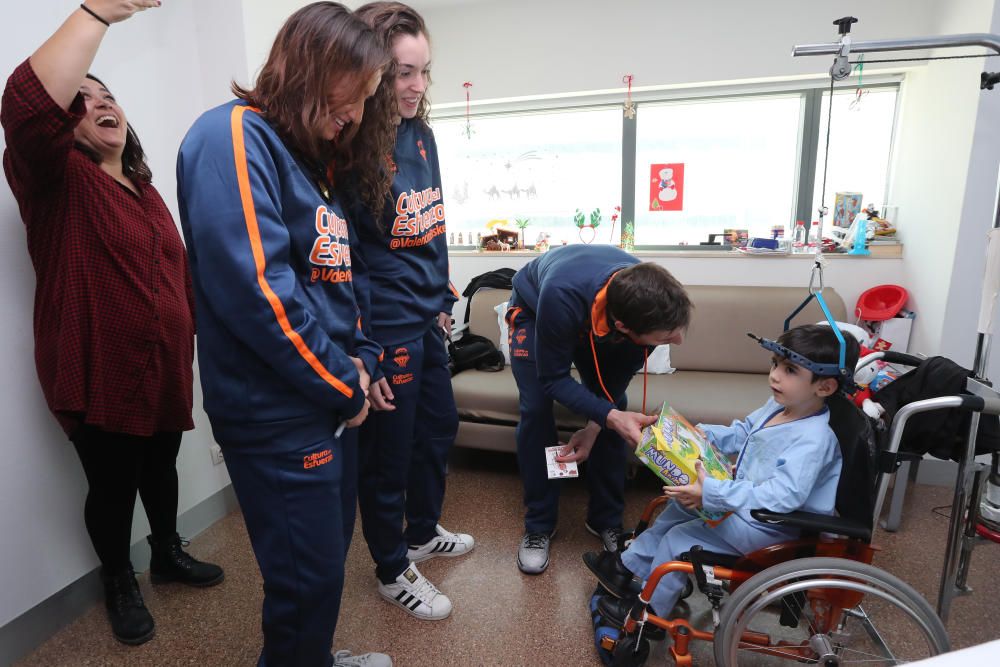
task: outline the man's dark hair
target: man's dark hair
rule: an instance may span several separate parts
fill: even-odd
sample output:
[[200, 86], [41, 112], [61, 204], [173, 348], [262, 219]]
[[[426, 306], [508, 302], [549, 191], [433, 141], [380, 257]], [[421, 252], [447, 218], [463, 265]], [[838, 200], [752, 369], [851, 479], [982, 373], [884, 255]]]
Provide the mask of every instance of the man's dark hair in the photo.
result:
[[[777, 343], [799, 354], [816, 363], [833, 364], [839, 364], [840, 344], [831, 326], [819, 324], [797, 326], [785, 332], [777, 339]], [[845, 357], [845, 367], [853, 370], [857, 364], [860, 353], [860, 346], [858, 342], [851, 334], [841, 331], [846, 344]], [[823, 377], [813, 373], [812, 381], [815, 382]]]
[[657, 264], [645, 262], [620, 270], [609, 282], [607, 290], [607, 310], [612, 318], [621, 321], [624, 326], [639, 335], [657, 331], [669, 331], [688, 328], [693, 305], [683, 286], [669, 271]]

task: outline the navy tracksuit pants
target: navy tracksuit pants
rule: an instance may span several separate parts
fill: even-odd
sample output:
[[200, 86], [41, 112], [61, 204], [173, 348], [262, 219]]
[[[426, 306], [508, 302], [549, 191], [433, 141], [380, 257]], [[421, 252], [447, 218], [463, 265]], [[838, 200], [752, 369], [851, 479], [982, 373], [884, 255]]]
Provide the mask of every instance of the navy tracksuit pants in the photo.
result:
[[420, 338], [403, 344], [386, 346], [382, 369], [394, 395], [395, 410], [371, 412], [359, 430], [359, 500], [363, 532], [376, 567], [376, 575], [385, 584], [392, 583], [409, 565], [407, 546], [427, 543], [435, 536], [444, 498], [447, 457], [454, 443], [458, 422], [444, 338], [437, 326], [433, 324]]
[[[520, 421], [516, 431], [517, 453], [524, 491], [525, 517], [525, 532], [551, 533], [556, 527], [561, 480], [548, 480], [544, 449], [559, 443], [553, 408], [553, 399], [546, 394], [537, 374], [534, 314], [522, 309], [510, 325], [511, 366], [520, 394]], [[624, 483], [628, 448], [622, 438], [611, 429], [604, 429], [600, 433], [591, 452], [587, 466], [587, 478], [590, 496], [586, 522], [596, 530], [621, 527], [624, 507]], [[602, 340], [595, 345], [603, 382], [619, 410], [625, 410], [627, 403], [626, 390], [631, 379], [643, 363], [643, 349], [627, 341], [617, 342]], [[583, 385], [599, 396], [603, 396], [588, 339], [583, 337], [575, 343], [574, 362]]]
[[331, 647], [337, 621], [344, 578], [344, 564], [353, 529], [356, 504], [357, 430], [348, 428], [340, 438], [333, 437], [339, 422], [333, 415], [271, 424], [227, 425], [213, 424], [214, 435], [223, 449], [225, 461], [242, 510], [252, 547], [263, 577], [265, 593], [262, 616], [264, 644], [257, 667], [328, 667], [332, 664]]

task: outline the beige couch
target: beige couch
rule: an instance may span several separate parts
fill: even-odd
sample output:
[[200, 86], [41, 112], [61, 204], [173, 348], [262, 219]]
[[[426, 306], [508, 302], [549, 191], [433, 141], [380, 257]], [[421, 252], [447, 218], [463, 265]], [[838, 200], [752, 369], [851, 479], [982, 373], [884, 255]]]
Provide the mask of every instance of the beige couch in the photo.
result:
[[[654, 413], [665, 399], [693, 422], [726, 423], [746, 415], [764, 403], [769, 395], [767, 379], [771, 355], [746, 335], [747, 331], [773, 339], [781, 334], [784, 319], [806, 298], [806, 289], [799, 287], [686, 286], [695, 306], [691, 325], [681, 346], [671, 346], [671, 365], [677, 369], [673, 374], [648, 375], [646, 412]], [[519, 420], [517, 387], [509, 366], [499, 372], [465, 371], [452, 378], [460, 420], [456, 444], [466, 447], [515, 452], [514, 429]], [[509, 298], [508, 290], [483, 289], [472, 298], [468, 330], [498, 342], [500, 334], [495, 306]], [[569, 434], [584, 425], [584, 420], [556, 403], [557, 427]], [[641, 372], [632, 381], [628, 390], [629, 410], [641, 410], [644, 380]], [[822, 294], [837, 321], [845, 321], [845, 308], [842, 298], [828, 287]], [[793, 321], [793, 325], [822, 321], [825, 317], [814, 299]]]

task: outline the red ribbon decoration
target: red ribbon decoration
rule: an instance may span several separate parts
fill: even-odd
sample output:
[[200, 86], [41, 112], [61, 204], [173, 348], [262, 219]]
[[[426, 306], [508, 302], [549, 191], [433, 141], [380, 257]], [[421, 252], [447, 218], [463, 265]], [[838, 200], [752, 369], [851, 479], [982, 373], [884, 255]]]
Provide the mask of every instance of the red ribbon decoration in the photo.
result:
[[631, 102], [631, 88], [632, 84], [633, 76], [632, 74], [628, 74], [623, 77], [623, 82], [627, 84], [628, 87], [627, 92], [627, 102]]
[[472, 82], [467, 81], [463, 83], [463, 86], [466, 90], [466, 95], [467, 107], [466, 111], [467, 119], [467, 123], [469, 122], [470, 112], [470, 93], [469, 89], [473, 86]]

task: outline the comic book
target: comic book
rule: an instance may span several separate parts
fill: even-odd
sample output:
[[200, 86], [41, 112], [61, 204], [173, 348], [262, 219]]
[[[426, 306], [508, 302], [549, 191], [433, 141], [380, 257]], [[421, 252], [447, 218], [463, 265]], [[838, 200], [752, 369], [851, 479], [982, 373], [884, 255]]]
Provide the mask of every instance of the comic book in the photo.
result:
[[[721, 453], [682, 416], [668, 404], [664, 402], [657, 422], [643, 430], [642, 437], [635, 451], [636, 456], [666, 484], [676, 486], [688, 485], [698, 478], [694, 462], [700, 459], [709, 477], [720, 479], [732, 479], [731, 467], [727, 458]], [[728, 516], [728, 512], [709, 512], [698, 509], [698, 514], [710, 525], [716, 525]]]

